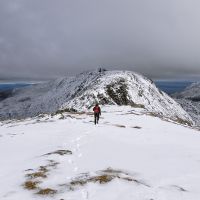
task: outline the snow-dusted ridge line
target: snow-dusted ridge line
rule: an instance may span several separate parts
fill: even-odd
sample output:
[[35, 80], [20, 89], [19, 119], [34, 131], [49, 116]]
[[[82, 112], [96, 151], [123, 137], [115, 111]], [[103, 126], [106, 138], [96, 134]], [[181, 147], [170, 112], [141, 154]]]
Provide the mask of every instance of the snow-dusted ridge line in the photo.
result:
[[193, 123], [191, 117], [181, 108], [182, 107], [166, 94], [158, 89], [151, 80], [137, 73], [129, 71], [108, 71], [96, 72], [85, 72], [73, 77], [65, 78], [60, 78], [50, 82], [31, 86], [30, 87], [16, 90], [13, 96], [4, 100], [5, 101], [0, 102], [0, 119], [33, 117], [45, 112], [46, 114], [54, 113], [59, 110], [68, 109], [72, 109], [74, 110], [88, 112], [95, 103], [98, 102], [102, 105], [130, 105], [130, 106], [143, 108], [147, 112], [153, 113], [159, 116], [170, 118], [174, 120], [181, 120], [189, 124]]

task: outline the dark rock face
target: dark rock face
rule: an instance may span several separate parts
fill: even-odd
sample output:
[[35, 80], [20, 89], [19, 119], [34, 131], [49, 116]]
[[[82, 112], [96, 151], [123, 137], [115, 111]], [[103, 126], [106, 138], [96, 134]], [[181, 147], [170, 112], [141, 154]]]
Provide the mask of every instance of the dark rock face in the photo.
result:
[[127, 91], [128, 89], [124, 79], [120, 79], [117, 83], [114, 84], [114, 83], [107, 85], [106, 89], [107, 89], [106, 91], [110, 98], [118, 105], [129, 105], [133, 103], [129, 100], [128, 95], [128, 91]]
[[11, 89], [8, 90], [0, 91], [0, 101], [1, 101], [9, 97], [11, 97], [13, 90]]
[[189, 97], [191, 98], [186, 98], [188, 99], [195, 102], [200, 102], [200, 97]]
[[[128, 91], [128, 87], [125, 79], [121, 78], [118, 82], [107, 85], [106, 90], [107, 93], [110, 98], [118, 105], [129, 105], [133, 107], [144, 108], [145, 108], [145, 106], [141, 104], [137, 104], [131, 100], [131, 96], [130, 98]], [[142, 96], [142, 94], [138, 94], [141, 96]]]

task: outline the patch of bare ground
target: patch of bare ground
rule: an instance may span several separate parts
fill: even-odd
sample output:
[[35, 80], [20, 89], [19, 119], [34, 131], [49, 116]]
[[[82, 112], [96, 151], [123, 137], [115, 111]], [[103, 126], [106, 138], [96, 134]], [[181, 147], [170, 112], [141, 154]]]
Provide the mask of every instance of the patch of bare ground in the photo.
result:
[[46, 172], [40, 171], [36, 171], [38, 172], [31, 173], [26, 175], [26, 177], [31, 178], [29, 179], [42, 178], [47, 178]]
[[30, 181], [26, 181], [23, 186], [24, 186], [25, 189], [29, 190], [33, 190], [38, 189], [38, 184], [41, 182], [37, 181], [33, 181], [29, 180]]
[[151, 187], [149, 185], [143, 181], [135, 178], [134, 175], [124, 170], [109, 168], [108, 168], [104, 170], [97, 171], [94, 173], [83, 173], [71, 179], [69, 182], [62, 184], [56, 186], [56, 190], [55, 188], [46, 187], [46, 188], [41, 187], [42, 182], [48, 175], [52, 168], [58, 165], [58, 163], [52, 160], [49, 160], [47, 165], [39, 167], [36, 172], [32, 173], [26, 175], [27, 179], [24, 183], [23, 186], [26, 190], [34, 191], [36, 195], [47, 196], [53, 196], [57, 194], [59, 190], [60, 191], [66, 190], [67, 191], [73, 191], [81, 187], [83, 187], [90, 183], [103, 185], [107, 184], [116, 179], [123, 181], [135, 183], [135, 184], [147, 187]]
[[25, 170], [26, 172], [31, 171], [33, 171], [33, 169], [29, 169]]
[[188, 128], [193, 128], [193, 126], [192, 122], [182, 119], [177, 116], [176, 116], [175, 120], [174, 118], [172, 119], [163, 117], [162, 115], [158, 113], [148, 112], [149, 113], [144, 113], [147, 115], [160, 118], [161, 120], [176, 124], [181, 124], [179, 125], [190, 127]]
[[27, 190], [32, 190], [36, 191], [36, 194], [41, 195], [53, 195], [57, 193], [57, 190], [56, 190], [49, 188], [41, 188], [40, 185], [44, 179], [48, 178], [48, 174], [51, 170], [56, 168], [59, 163], [53, 160], [48, 160], [48, 163], [44, 166], [39, 166], [37, 170], [29, 169], [24, 171], [28, 172], [33, 171], [35, 171], [34, 172], [26, 174], [25, 177], [27, 178], [23, 185], [23, 187]]
[[158, 113], [150, 112], [146, 112], [148, 113], [144, 113], [146, 114], [153, 117], [161, 117], [159, 118], [163, 117]]
[[45, 120], [36, 120], [35, 122], [24, 124], [27, 125], [34, 124], [43, 123], [56, 122], [53, 120], [47, 120], [49, 121]]
[[132, 128], [139, 129], [143, 128], [139, 126], [134, 126]]
[[192, 123], [186, 120], [180, 119], [182, 118], [177, 117], [175, 121], [180, 124], [186, 125], [191, 127], [192, 125]]
[[125, 127], [127, 126], [118, 124], [114, 124], [112, 125], [120, 128], [127, 128]]
[[51, 116], [54, 116], [60, 114], [69, 113], [74, 114], [72, 113], [76, 113], [78, 112], [74, 109], [66, 108], [65, 109], [61, 109], [56, 111], [56, 112], [51, 114]]
[[97, 182], [101, 184], [104, 184], [112, 181], [115, 177], [112, 177], [114, 176], [103, 174], [105, 175], [90, 176], [86, 178], [87, 177], [82, 177], [82, 178], [80, 177], [74, 180], [69, 183], [71, 189], [77, 186], [83, 186], [87, 184], [88, 183], [97, 183]]
[[[35, 170], [35, 172], [30, 173], [26, 174], [26, 177], [30, 179], [32, 179], [43, 178], [41, 179], [47, 178], [47, 174], [49, 171], [48, 167], [50, 166], [48, 165], [46, 166], [41, 166], [36, 170]], [[30, 171], [34, 171], [34, 170], [32, 170]]]
[[60, 185], [60, 186], [69, 188], [67, 189], [72, 191], [79, 187], [84, 186], [89, 183], [107, 184], [115, 179], [119, 179], [120, 180], [129, 182], [133, 182], [139, 185], [142, 185], [146, 187], [150, 187], [149, 185], [144, 182], [140, 180], [135, 179], [131, 174], [125, 171], [121, 170], [116, 170], [111, 168], [107, 168], [106, 170], [97, 171], [95, 174], [97, 175], [91, 175], [88, 173], [83, 174], [73, 179], [68, 183]]
[[45, 156], [54, 155], [55, 154], [63, 156], [64, 155], [71, 155], [72, 153], [72, 151], [68, 150], [56, 150], [56, 151], [45, 154], [43, 155]]
[[76, 110], [72, 108], [67, 108], [65, 109], [59, 110], [54, 113], [51, 114], [52, 117], [56, 115], [61, 115], [61, 120], [64, 116], [64, 118], [68, 117], [75, 118], [79, 116], [86, 115], [93, 115], [93, 112], [79, 112]]
[[56, 190], [49, 188], [44, 188], [46, 189], [41, 189], [35, 194], [42, 195], [53, 195], [57, 193], [57, 190]]
[[55, 169], [57, 166], [58, 164], [59, 166], [59, 162], [57, 162], [53, 160], [48, 160], [49, 162], [49, 164], [47, 164], [47, 167], [50, 167]]
[[141, 114], [133, 112], [127, 112], [129, 113], [117, 114], [120, 115], [135, 115], [140, 116]]

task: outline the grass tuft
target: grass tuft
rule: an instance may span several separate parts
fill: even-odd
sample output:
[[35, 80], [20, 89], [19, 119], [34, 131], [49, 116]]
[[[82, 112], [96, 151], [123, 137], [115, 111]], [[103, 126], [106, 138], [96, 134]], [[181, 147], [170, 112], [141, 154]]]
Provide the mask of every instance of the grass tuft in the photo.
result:
[[32, 179], [39, 178], [47, 178], [46, 172], [40, 171], [32, 173], [26, 175], [27, 177]]
[[45, 189], [41, 189], [35, 194], [44, 195], [53, 195], [57, 193], [57, 190], [51, 189], [52, 188], [47, 188]]
[[112, 181], [115, 177], [107, 174], [104, 175], [96, 176], [95, 176], [90, 179], [89, 178], [89, 182], [99, 182], [100, 184], [104, 184]]
[[41, 182], [33, 181], [26, 181], [24, 184], [24, 188], [28, 190], [34, 190], [38, 188], [38, 184]]
[[45, 156], [54, 155], [55, 154], [63, 156], [64, 155], [71, 155], [72, 153], [72, 151], [68, 150], [59, 150], [45, 154]]
[[130, 182], [134, 182], [137, 184], [142, 185], [147, 187], [151, 187], [149, 185], [144, 182], [140, 180], [138, 180], [133, 177], [127, 172], [120, 170], [110, 168], [106, 168], [108, 169], [102, 170], [97, 172], [97, 175], [93, 176], [90, 176], [88, 173], [84, 174], [83, 173], [80, 177], [76, 177], [74, 180], [64, 185], [67, 186], [70, 191], [74, 191], [76, 188], [77, 187], [84, 186], [89, 183], [93, 183], [106, 184], [110, 182], [115, 179], [118, 179]]

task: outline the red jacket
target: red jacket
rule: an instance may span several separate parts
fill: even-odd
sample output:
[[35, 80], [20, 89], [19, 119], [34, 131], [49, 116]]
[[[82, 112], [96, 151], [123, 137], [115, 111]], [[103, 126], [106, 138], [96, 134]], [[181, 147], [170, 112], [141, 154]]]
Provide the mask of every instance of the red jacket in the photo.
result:
[[94, 113], [98, 113], [101, 114], [101, 110], [99, 106], [95, 106], [93, 109]]

